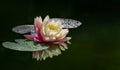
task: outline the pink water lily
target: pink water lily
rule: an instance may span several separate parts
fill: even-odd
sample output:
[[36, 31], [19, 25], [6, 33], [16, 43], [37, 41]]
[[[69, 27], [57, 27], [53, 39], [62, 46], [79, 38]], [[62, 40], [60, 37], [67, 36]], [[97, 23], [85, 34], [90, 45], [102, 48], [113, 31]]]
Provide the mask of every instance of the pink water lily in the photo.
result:
[[32, 40], [36, 42], [44, 42], [51, 43], [55, 44], [62, 43], [71, 39], [70, 37], [66, 37], [67, 33], [68, 35], [69, 30], [67, 29], [63, 29], [62, 24], [60, 21], [55, 21], [50, 19], [49, 16], [46, 16], [44, 20], [42, 22], [42, 18], [40, 17], [36, 17], [34, 20], [34, 25], [35, 33], [33, 34], [26, 34], [24, 35], [27, 39]]

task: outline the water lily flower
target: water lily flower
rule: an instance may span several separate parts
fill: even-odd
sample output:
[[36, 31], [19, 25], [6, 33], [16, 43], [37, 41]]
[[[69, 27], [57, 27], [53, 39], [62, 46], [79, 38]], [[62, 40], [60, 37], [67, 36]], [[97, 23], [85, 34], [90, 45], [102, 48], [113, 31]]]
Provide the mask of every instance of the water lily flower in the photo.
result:
[[42, 42], [55, 43], [53, 44], [58, 43], [60, 43], [68, 40], [71, 38], [69, 36], [69, 39], [67, 38], [66, 37], [67, 33], [68, 35], [69, 30], [67, 29], [63, 29], [62, 25], [63, 24], [59, 21], [50, 20], [49, 16], [46, 16], [44, 20], [42, 22], [42, 18], [41, 17], [37, 17], [34, 19], [34, 23], [35, 33], [33, 34], [28, 34], [30, 35], [26, 34], [24, 35], [27, 39], [32, 40], [38, 42]]
[[57, 56], [62, 53], [60, 52], [62, 51], [66, 51], [64, 50], [68, 49], [67, 43], [68, 44], [70, 44], [69, 39], [70, 41], [71, 37], [67, 37], [67, 35], [69, 32], [68, 28], [75, 28], [81, 25], [81, 22], [71, 19], [57, 18], [51, 18], [51, 20], [49, 16], [46, 16], [44, 20], [43, 21], [41, 17], [36, 17], [34, 20], [34, 25], [21, 25], [13, 28], [12, 31], [16, 32], [17, 33], [24, 34], [24, 37], [27, 39], [16, 39], [15, 42], [3, 42], [3, 46], [10, 49], [14, 50], [23, 51], [31, 51], [32, 53], [32, 57], [38, 60], [44, 60], [49, 57], [52, 58], [53, 56]]

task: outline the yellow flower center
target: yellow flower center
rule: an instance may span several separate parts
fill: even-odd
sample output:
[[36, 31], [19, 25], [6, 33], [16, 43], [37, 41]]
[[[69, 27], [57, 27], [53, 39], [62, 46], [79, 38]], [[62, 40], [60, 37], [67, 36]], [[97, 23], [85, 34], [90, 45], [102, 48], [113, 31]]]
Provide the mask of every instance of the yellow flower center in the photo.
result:
[[57, 30], [57, 27], [55, 25], [51, 24], [48, 26], [50, 29], [51, 30]]

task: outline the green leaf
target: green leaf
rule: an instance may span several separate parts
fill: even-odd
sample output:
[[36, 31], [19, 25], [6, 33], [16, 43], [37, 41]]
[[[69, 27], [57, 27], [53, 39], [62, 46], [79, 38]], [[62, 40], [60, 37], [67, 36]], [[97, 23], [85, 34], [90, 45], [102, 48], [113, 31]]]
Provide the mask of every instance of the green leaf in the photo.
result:
[[2, 45], [6, 48], [14, 50], [23, 51], [37, 51], [44, 50], [50, 47], [49, 46], [49, 45], [41, 43], [36, 43], [33, 41], [29, 41], [25, 39], [16, 39], [15, 42], [3, 42], [3, 44]]

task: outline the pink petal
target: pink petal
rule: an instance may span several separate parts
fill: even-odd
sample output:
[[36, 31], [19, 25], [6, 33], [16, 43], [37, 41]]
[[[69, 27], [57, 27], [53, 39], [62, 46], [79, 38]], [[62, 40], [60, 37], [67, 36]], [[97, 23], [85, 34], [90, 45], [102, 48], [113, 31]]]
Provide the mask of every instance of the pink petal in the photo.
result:
[[34, 40], [35, 36], [31, 35], [24, 35], [24, 37], [30, 40]]
[[60, 40], [57, 40], [50, 43], [55, 44], [63, 43], [70, 40], [72, 38], [70, 37], [66, 37]]
[[34, 23], [34, 27], [36, 32], [39, 39], [39, 40], [44, 41], [43, 38], [41, 31], [41, 25], [42, 23], [37, 19], [39, 18], [35, 18]]

